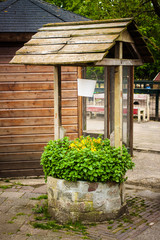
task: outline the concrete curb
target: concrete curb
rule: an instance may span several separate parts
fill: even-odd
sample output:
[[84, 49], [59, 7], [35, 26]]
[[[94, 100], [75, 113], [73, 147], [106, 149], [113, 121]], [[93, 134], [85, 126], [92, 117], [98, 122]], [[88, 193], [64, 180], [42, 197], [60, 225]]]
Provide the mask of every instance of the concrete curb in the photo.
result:
[[134, 151], [141, 152], [147, 152], [151, 153], [160, 154], [160, 151], [158, 150], [151, 149], [141, 148], [133, 148]]

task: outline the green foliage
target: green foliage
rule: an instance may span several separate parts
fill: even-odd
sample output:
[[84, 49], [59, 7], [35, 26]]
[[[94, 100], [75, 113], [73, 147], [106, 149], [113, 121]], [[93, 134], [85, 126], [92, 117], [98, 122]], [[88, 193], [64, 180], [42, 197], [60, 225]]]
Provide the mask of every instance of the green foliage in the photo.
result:
[[104, 67], [87, 67], [86, 70], [86, 77], [87, 79], [102, 80], [104, 79]]
[[16, 214], [16, 216], [20, 216], [27, 215], [25, 213], [21, 212], [20, 212]]
[[44, 195], [41, 195], [36, 198], [32, 197], [34, 198], [31, 198], [31, 200], [37, 200], [48, 199], [48, 196], [46, 194], [42, 194]]
[[29, 237], [33, 235], [29, 233], [27, 233], [27, 234], [25, 235]]
[[5, 189], [12, 188], [12, 185], [0, 185], [1, 190], [2, 189]]
[[4, 182], [10, 182], [10, 180], [9, 179], [5, 179]]
[[112, 226], [109, 226], [106, 228], [111, 229], [112, 229]]
[[70, 221], [65, 224], [61, 225], [61, 224], [56, 223], [56, 221], [51, 220], [51, 216], [49, 215], [48, 208], [48, 203], [46, 202], [41, 205], [37, 204], [32, 210], [33, 210], [34, 214], [36, 214], [35, 219], [37, 221], [33, 221], [29, 223], [35, 228], [46, 229], [55, 231], [56, 230], [61, 230], [61, 229], [65, 230], [69, 231], [67, 230], [73, 231], [79, 233], [83, 233], [81, 234], [86, 235], [87, 233], [87, 227], [80, 222], [78, 222], [78, 221], [74, 223]]
[[68, 222], [67, 224], [63, 225], [58, 224], [54, 221], [48, 221], [45, 223], [37, 222], [33, 222], [32, 225], [34, 228], [49, 229], [47, 230], [52, 229], [52, 230], [54, 229], [59, 230], [63, 229], [65, 230], [69, 230], [79, 233], [79, 232], [83, 234], [87, 234], [86, 229], [88, 228], [79, 222], [71, 223], [73, 222]]
[[93, 182], [106, 182], [111, 181], [119, 183], [125, 180], [124, 176], [127, 170], [133, 168], [134, 164], [132, 160], [125, 147], [123, 146], [122, 150], [119, 148], [111, 147], [109, 139], [101, 139], [100, 137], [96, 139], [89, 136], [85, 137], [81, 137], [71, 142], [67, 137], [55, 141], [51, 140], [45, 148], [41, 158], [41, 164], [43, 168], [46, 179], [48, 175], [49, 176], [70, 181], [77, 181], [79, 180]]
[[35, 213], [42, 214], [40, 213], [47, 214], [48, 212], [48, 205], [46, 204], [42, 205], [44, 206], [39, 206], [38, 204], [32, 209], [34, 212]]

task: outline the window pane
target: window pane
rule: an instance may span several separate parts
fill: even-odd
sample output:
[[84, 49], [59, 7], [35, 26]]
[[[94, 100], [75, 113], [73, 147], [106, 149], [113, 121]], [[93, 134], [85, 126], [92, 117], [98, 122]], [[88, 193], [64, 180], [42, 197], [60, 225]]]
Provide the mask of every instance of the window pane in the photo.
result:
[[86, 79], [90, 79], [97, 80], [95, 89], [94, 93], [92, 97], [87, 97], [83, 99], [83, 106], [84, 104], [83, 111], [83, 134], [86, 135], [97, 136], [100, 134], [104, 134], [104, 68], [102, 67], [87, 67], [86, 70]]

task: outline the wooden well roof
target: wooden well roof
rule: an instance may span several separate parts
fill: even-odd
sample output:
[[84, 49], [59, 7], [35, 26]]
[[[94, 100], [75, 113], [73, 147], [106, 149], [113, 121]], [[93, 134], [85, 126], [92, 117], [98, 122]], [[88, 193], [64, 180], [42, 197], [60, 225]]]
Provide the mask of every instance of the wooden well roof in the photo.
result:
[[153, 62], [153, 58], [147, 47], [147, 46], [142, 36], [139, 32], [135, 23], [132, 19], [127, 19], [106, 20], [100, 21], [92, 21], [65, 23], [60, 23], [48, 24], [41, 28], [39, 30], [32, 38], [32, 39], [25, 44], [16, 54], [11, 63], [28, 64], [51, 65], [76, 65], [87, 64], [92, 63], [93, 64], [102, 60], [106, 57], [110, 49], [115, 45], [116, 41], [120, 40], [123, 33], [126, 31], [130, 37], [133, 41], [140, 58], [144, 62]]

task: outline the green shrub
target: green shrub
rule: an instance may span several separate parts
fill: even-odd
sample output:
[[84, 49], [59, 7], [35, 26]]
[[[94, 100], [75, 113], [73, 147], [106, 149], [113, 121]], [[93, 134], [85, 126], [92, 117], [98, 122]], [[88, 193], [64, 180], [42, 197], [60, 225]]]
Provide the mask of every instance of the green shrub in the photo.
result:
[[48, 175], [49, 176], [70, 181], [77, 181], [79, 180], [93, 182], [104, 182], [111, 181], [119, 183], [125, 180], [124, 176], [127, 170], [133, 168], [134, 164], [132, 161], [131, 157], [128, 153], [126, 148], [123, 145], [122, 149], [113, 147], [111, 147], [109, 139], [101, 139], [100, 137], [96, 139], [89, 136], [85, 137], [81, 137], [71, 142], [67, 137], [55, 141], [51, 140], [45, 148], [41, 158], [41, 164], [43, 168], [46, 179]]

